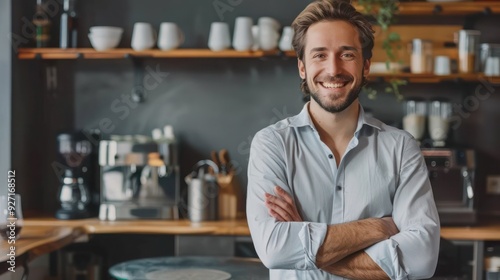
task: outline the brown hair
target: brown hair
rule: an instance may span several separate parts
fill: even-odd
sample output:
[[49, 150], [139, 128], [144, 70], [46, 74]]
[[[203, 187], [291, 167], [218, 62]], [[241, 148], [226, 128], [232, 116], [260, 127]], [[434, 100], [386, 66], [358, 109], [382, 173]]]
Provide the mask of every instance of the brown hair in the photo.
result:
[[[315, 23], [322, 21], [337, 20], [343, 20], [353, 25], [358, 31], [359, 37], [362, 47], [362, 55], [364, 60], [369, 60], [372, 56], [372, 51], [374, 44], [374, 32], [370, 23], [370, 22], [347, 1], [337, 0], [317, 0], [308, 5], [297, 17], [292, 24], [294, 31], [294, 35], [292, 44], [298, 58], [302, 61], [304, 61], [305, 38], [308, 28]], [[301, 90], [308, 95], [310, 93], [305, 80], [303, 78], [301, 84]]]

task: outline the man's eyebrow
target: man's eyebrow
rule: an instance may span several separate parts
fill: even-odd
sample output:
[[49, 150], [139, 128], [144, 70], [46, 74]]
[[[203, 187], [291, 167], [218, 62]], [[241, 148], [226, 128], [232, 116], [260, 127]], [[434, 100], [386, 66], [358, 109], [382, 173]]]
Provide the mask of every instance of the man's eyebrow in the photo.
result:
[[[344, 51], [344, 50], [348, 50], [358, 52], [358, 49], [356, 47], [350, 46], [341, 46], [340, 49]], [[310, 51], [310, 53], [324, 51], [328, 50], [327, 49], [326, 47], [315, 47], [317, 48], [312, 48]]]

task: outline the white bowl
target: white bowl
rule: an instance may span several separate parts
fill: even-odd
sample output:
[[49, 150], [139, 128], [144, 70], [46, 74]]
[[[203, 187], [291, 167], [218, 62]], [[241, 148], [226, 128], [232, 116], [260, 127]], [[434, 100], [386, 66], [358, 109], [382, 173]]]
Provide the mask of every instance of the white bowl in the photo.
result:
[[93, 26], [95, 27], [90, 27], [90, 33], [99, 36], [116, 36], [120, 37], [121, 36], [123, 32], [123, 28], [119, 27], [105, 26]]
[[88, 34], [89, 39], [92, 46], [95, 50], [102, 51], [110, 49], [116, 48], [120, 42], [121, 36], [98, 36], [94, 34]]

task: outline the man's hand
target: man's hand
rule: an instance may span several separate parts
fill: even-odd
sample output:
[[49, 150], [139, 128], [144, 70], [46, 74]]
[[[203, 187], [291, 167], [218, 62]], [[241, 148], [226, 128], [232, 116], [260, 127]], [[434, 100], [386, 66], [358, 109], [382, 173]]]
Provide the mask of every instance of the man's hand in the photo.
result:
[[275, 189], [277, 196], [267, 193], [265, 194], [266, 198], [266, 206], [269, 210], [269, 214], [275, 218], [279, 221], [287, 222], [298, 221], [302, 221], [301, 215], [300, 216], [291, 196], [279, 186], [276, 186]]

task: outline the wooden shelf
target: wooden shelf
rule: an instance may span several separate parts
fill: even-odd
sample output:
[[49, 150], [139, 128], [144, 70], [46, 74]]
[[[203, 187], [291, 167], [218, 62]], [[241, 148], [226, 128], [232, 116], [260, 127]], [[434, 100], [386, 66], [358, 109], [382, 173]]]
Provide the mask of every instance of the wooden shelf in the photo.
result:
[[411, 83], [436, 83], [448, 81], [481, 82], [492, 84], [500, 84], [500, 76], [496, 76], [492, 77], [486, 76], [482, 73], [462, 74], [441, 75], [427, 74], [398, 73], [373, 73], [369, 75], [369, 81], [376, 81], [382, 79], [386, 81], [389, 81], [393, 79], [397, 79], [406, 80]]
[[[18, 54], [18, 59], [45, 59], [49, 60], [54, 59], [75, 59], [79, 58], [86, 59], [122, 59], [126, 57], [155, 58], [249, 58], [270, 57], [287, 56], [285, 57], [295, 58], [295, 52], [291, 51], [281, 52], [277, 50], [273, 51], [243, 51], [227, 50], [216, 52], [206, 49], [178, 49], [170, 51], [150, 50], [138, 52], [131, 49], [115, 49], [107, 51], [99, 51], [89, 48], [66, 49], [50, 48], [20, 48]], [[456, 74], [441, 76], [430, 74], [392, 73], [373, 73], [368, 76], [370, 81], [401, 79], [409, 81], [411, 83], [437, 83], [445, 81], [461, 81], [472, 82], [483, 81], [495, 84], [500, 84], [500, 77], [486, 77], [482, 73], [468, 74]]]
[[97, 51], [91, 48], [62, 49], [56, 48], [22, 48], [18, 50], [18, 59], [75, 59], [79, 58], [90, 59], [122, 59], [129, 56], [135, 57], [152, 58], [254, 58], [277, 55], [279, 51], [238, 51], [234, 50], [212, 51], [208, 49], [179, 49], [168, 51], [164, 51], [156, 49], [141, 51], [135, 51], [132, 49], [121, 48], [104, 51]]
[[[399, 14], [402, 15], [464, 15], [485, 12], [500, 13], [500, 2], [494, 1], [477, 1], [455, 2], [408, 2], [400, 3], [399, 8]], [[355, 4], [356, 8], [362, 10], [362, 6]]]

